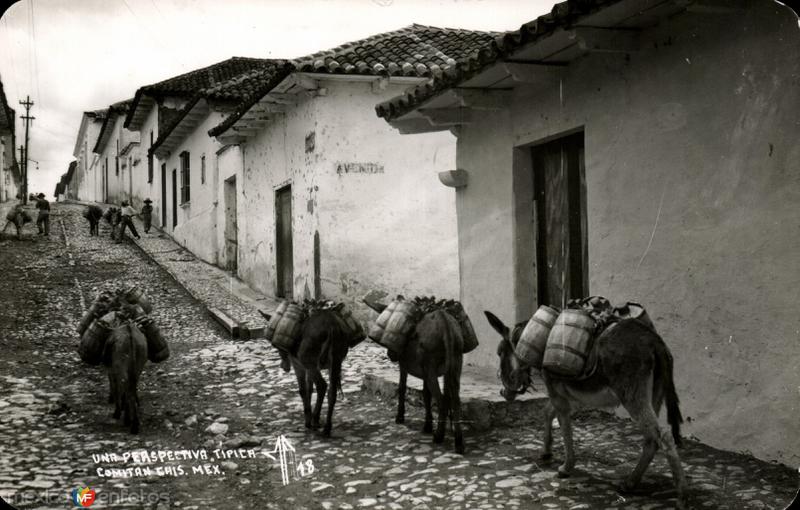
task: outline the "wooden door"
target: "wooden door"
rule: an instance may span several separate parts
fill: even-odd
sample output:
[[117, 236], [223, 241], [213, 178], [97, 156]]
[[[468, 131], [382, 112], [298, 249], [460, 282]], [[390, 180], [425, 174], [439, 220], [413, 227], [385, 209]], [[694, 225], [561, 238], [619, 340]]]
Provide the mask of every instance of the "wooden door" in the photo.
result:
[[178, 204], [177, 195], [177, 173], [176, 169], [173, 169], [172, 174], [172, 228], [174, 229], [177, 225]]
[[237, 213], [237, 201], [236, 176], [227, 179], [224, 183], [225, 217], [225, 229], [224, 233], [225, 239], [225, 246], [226, 268], [231, 271], [237, 271], [238, 265], [238, 236]]
[[167, 222], [167, 176], [166, 165], [162, 163], [161, 168], [161, 202], [160, 206], [161, 210], [161, 224], [162, 228], [166, 228]]
[[293, 298], [293, 258], [292, 235], [292, 212], [291, 185], [276, 191], [276, 246], [277, 296], [289, 299]]
[[534, 169], [534, 193], [536, 221], [537, 279], [539, 303], [561, 307], [570, 299], [584, 297], [588, 294], [588, 277], [583, 132], [550, 142], [533, 148], [532, 158]]

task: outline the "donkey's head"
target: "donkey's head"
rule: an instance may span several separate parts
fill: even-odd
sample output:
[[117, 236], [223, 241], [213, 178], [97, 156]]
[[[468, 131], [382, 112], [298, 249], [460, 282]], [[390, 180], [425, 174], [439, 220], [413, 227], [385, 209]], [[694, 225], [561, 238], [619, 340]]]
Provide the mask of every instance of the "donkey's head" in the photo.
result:
[[484, 311], [488, 321], [501, 337], [497, 350], [500, 360], [500, 366], [498, 374], [503, 386], [500, 393], [509, 402], [514, 400], [518, 394], [524, 393], [531, 385], [530, 369], [515, 355], [515, 347], [525, 323], [518, 324], [512, 331], [498, 318], [489, 311]]

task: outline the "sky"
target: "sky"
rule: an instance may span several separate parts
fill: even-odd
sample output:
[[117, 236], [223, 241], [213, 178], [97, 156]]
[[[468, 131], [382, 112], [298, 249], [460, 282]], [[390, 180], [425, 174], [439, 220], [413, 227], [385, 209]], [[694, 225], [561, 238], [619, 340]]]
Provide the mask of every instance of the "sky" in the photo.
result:
[[294, 58], [415, 23], [445, 27], [498, 31], [517, 30], [521, 25], [550, 10], [555, 0], [116, 0], [22, 0], [12, 5], [0, 18], [0, 74], [9, 105], [17, 111], [17, 147], [24, 142], [24, 128], [20, 118], [25, 108], [18, 103], [29, 95], [34, 104], [30, 114], [35, 117], [30, 132], [29, 167], [29, 191], [51, 195], [59, 179], [74, 158], [72, 154], [83, 111], [100, 109], [133, 96], [137, 88], [236, 56], [267, 58]]

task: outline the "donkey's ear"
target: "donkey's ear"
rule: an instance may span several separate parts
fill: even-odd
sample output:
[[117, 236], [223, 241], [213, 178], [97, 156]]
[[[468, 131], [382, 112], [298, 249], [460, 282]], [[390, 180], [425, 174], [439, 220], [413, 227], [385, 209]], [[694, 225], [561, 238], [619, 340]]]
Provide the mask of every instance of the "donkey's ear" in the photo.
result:
[[509, 332], [509, 328], [497, 317], [492, 313], [488, 311], [484, 311], [485, 316], [492, 327], [504, 338], [506, 338]]

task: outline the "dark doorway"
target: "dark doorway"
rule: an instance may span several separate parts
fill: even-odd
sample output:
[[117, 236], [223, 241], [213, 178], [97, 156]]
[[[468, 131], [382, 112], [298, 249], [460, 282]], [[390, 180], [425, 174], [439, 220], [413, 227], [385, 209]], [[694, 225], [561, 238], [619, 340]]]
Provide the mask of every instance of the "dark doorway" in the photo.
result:
[[292, 230], [292, 209], [291, 186], [287, 186], [277, 191], [275, 196], [276, 226], [276, 246], [277, 296], [289, 299], [293, 298], [293, 263]]
[[177, 220], [178, 207], [177, 196], [177, 173], [176, 169], [173, 169], [172, 174], [172, 226], [173, 230], [177, 225], [178, 221]]
[[233, 271], [237, 271], [238, 265], [238, 238], [237, 215], [237, 195], [236, 176], [224, 180], [225, 221], [225, 229], [224, 233], [225, 239], [225, 251], [226, 269]]
[[161, 224], [162, 228], [166, 228], [167, 222], [167, 175], [166, 164], [161, 164], [161, 202], [160, 206], [161, 210]]
[[536, 256], [538, 301], [540, 305], [545, 304], [563, 307], [569, 299], [584, 297], [588, 294], [588, 256], [586, 223], [586, 191], [584, 161], [584, 137], [582, 132], [533, 147], [532, 158], [534, 176], [534, 206], [536, 221]]

